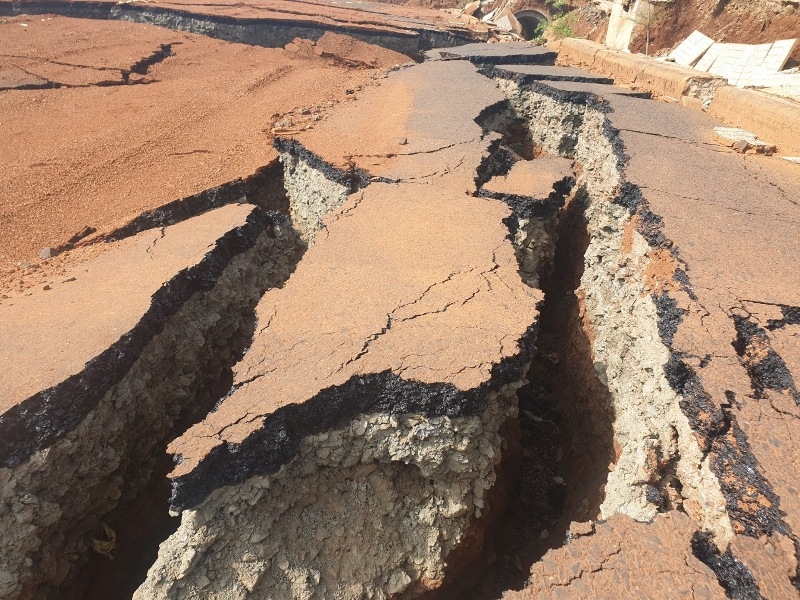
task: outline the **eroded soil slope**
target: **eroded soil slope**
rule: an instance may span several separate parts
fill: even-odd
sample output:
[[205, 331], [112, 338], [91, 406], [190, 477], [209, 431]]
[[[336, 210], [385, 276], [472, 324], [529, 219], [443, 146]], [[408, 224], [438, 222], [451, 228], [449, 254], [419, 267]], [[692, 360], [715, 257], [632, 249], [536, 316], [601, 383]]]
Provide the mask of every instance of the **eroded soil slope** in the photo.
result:
[[[696, 28], [719, 42], [754, 44], [772, 42], [782, 39], [797, 38], [800, 34], [800, 6], [793, 1], [751, 0], [677, 0], [673, 2], [655, 5], [650, 34], [651, 51], [672, 47], [687, 37]], [[644, 52], [646, 41], [646, 28], [642, 26], [636, 29], [630, 48], [635, 52]], [[792, 55], [793, 61], [800, 61], [800, 48], [796, 47]]]

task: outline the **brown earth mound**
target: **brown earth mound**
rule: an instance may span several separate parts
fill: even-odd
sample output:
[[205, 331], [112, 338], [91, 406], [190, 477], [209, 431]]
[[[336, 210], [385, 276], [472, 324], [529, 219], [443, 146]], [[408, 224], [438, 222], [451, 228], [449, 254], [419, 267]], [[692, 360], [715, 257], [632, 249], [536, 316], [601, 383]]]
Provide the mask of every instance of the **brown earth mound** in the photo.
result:
[[363, 42], [347, 35], [339, 34], [328, 31], [316, 42], [309, 40], [298, 38], [283, 48], [292, 59], [302, 59], [352, 68], [390, 68], [397, 65], [409, 62], [409, 57], [398, 52]]
[[408, 57], [392, 50], [377, 47], [358, 40], [350, 36], [327, 32], [315, 43], [315, 53], [320, 56], [348, 66], [359, 67], [391, 67], [408, 61]]

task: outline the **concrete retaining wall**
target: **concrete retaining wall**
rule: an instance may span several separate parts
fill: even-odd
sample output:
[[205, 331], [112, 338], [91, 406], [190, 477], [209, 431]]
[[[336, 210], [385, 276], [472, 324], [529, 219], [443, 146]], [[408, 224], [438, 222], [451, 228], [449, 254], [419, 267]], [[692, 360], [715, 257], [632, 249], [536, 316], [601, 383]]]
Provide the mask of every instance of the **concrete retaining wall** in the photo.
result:
[[780, 153], [787, 155], [800, 155], [800, 104], [787, 99], [772, 96], [757, 91], [728, 86], [725, 79], [668, 63], [657, 62], [643, 56], [609, 49], [598, 43], [582, 39], [567, 38], [550, 46], [559, 53], [557, 64], [582, 67], [612, 77], [617, 84], [634, 85], [657, 96], [667, 96], [680, 101], [686, 106], [706, 111], [727, 124], [745, 129], [752, 132], [765, 141], [776, 144]]
[[658, 62], [640, 55], [609, 49], [601, 44], [582, 39], [566, 38], [558, 44], [559, 57], [557, 63], [561, 65], [580, 66], [613, 77], [617, 84], [635, 85], [658, 96], [668, 96], [678, 100], [685, 96], [699, 100], [706, 107], [710, 104], [714, 91], [726, 82], [722, 78], [672, 64]]

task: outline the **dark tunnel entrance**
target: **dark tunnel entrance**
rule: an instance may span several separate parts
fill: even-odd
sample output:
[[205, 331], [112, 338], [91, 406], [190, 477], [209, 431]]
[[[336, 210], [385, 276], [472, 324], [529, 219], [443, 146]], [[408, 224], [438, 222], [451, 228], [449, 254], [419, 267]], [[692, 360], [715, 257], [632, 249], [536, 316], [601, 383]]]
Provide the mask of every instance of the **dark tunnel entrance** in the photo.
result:
[[524, 10], [514, 14], [522, 27], [524, 39], [529, 40], [533, 39], [541, 35], [542, 31], [536, 31], [542, 23], [547, 23], [548, 17], [544, 14], [536, 10]]

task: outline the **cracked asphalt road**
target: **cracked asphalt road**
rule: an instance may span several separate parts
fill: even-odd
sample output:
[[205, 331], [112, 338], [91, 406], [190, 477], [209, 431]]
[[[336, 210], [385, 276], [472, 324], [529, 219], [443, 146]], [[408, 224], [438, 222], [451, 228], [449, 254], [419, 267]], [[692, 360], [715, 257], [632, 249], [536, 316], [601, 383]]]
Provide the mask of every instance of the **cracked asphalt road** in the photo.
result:
[[[187, 475], [216, 446], [242, 443], [274, 412], [358, 376], [385, 372], [426, 383], [445, 383], [465, 392], [488, 382], [493, 366], [517, 353], [517, 344], [536, 320], [541, 293], [522, 284], [504, 220], [511, 212], [503, 202], [475, 197], [475, 172], [493, 138], [473, 122], [480, 111], [504, 97], [466, 62], [429, 63], [393, 74], [380, 89], [366, 91], [362, 102], [345, 105], [318, 128], [298, 136], [300, 142], [334, 166], [366, 169], [374, 179], [326, 220], [324, 231], [284, 288], [267, 292], [258, 309], [261, 326], [253, 345], [236, 370], [235, 390], [216, 410], [169, 447], [182, 458], [172, 477]], [[676, 107], [610, 92], [608, 117], [629, 159], [624, 171], [658, 219], [660, 242], [673, 253], [652, 276], [672, 320], [661, 335], [676, 359], [691, 367], [704, 396], [691, 408], [714, 427], [695, 428], [724, 492], [736, 534], [731, 551], [750, 571], [763, 597], [786, 598], [798, 566], [793, 550], [800, 528], [797, 479], [800, 426], [798, 315], [800, 311], [800, 222], [797, 168], [766, 157], [739, 155], [712, 144], [713, 119]], [[55, 184], [56, 177], [25, 180], [17, 172], [3, 182], [12, 200], [0, 216], [7, 233], [27, 225], [34, 233], [23, 243], [45, 245], [46, 234], [69, 236], [87, 213], [107, 224], [120, 217], [119, 205], [97, 202], [123, 184], [137, 191], [115, 196], [134, 215], [146, 207], [259, 165], [274, 153], [261, 138], [264, 112], [198, 108], [201, 102], [185, 97], [164, 108], [156, 97], [137, 90], [135, 99], [160, 115], [154, 128], [143, 133], [130, 126], [122, 134], [140, 137], [121, 154], [115, 154], [112, 138], [78, 144], [73, 174]], [[722, 597], [713, 573], [691, 553], [694, 527], [685, 514], [672, 511], [646, 526], [617, 516], [534, 564], [526, 597], [618, 596], [620, 589], [643, 596]], [[138, 60], [147, 58], [167, 34], [177, 53], [153, 68], [154, 83], [184, 85], [170, 65], [191, 68], [212, 52], [250, 65], [232, 106], [252, 106], [254, 95], [261, 111], [288, 98], [274, 95], [276, 81], [308, 85], [312, 75], [330, 77], [318, 100], [333, 96], [352, 81], [333, 65], [302, 68], [269, 50], [236, 48], [172, 32], [148, 38], [137, 35]], [[86, 90], [69, 90], [72, 99], [86, 108], [108, 73], [123, 73], [137, 63], [127, 56], [112, 65], [49, 61], [48, 67], [89, 80]], [[202, 124], [212, 121], [230, 124], [229, 158], [209, 174]], [[0, 111], [17, 110], [32, 98], [45, 105], [51, 90], [24, 90], [3, 97]], [[20, 126], [10, 137], [31, 168], [50, 165], [40, 149], [20, 144], [26, 133]], [[188, 159], [179, 169], [188, 180], [175, 183], [152, 177], [162, 162]], [[136, 109], [128, 89], [103, 91], [116, 99], [117, 116]], [[594, 84], [552, 84], [569, 92], [609, 90]], [[150, 138], [173, 121], [178, 108], [187, 114], [156, 143]], [[22, 257], [23, 241], [9, 237], [3, 251]], [[86, 194], [84, 212], [56, 200]], [[93, 114], [86, 109], [69, 133], [90, 127]], [[684, 284], [658, 286], [658, 277], [677, 278], [675, 268], [682, 269]], [[109, 166], [121, 162], [129, 168], [125, 182]], [[218, 71], [208, 93], [219, 93], [225, 81]], [[85, 169], [83, 152], [104, 157]], [[19, 70], [55, 82], [27, 65]], [[39, 195], [13, 196], [27, 186]], [[63, 219], [40, 220], [45, 210]], [[663, 558], [654, 575], [651, 557]]]
[[[346, 106], [323, 125], [299, 137], [301, 143], [333, 165], [349, 168], [358, 149], [357, 165], [377, 177], [391, 177], [399, 183], [373, 183], [355, 194], [326, 220], [324, 229], [285, 288], [268, 293], [259, 305], [259, 321], [270, 325], [262, 328], [244, 360], [236, 368], [236, 381], [242, 384], [217, 410], [170, 447], [183, 457], [173, 476], [184, 474], [212, 448], [222, 442], [239, 443], [259, 427], [264, 416], [286, 404], [303, 402], [323, 389], [344, 383], [353, 376], [390, 370], [403, 378], [432, 383], [446, 382], [466, 391], [490, 380], [492, 365], [517, 353], [516, 343], [535, 320], [541, 293], [524, 285], [517, 272], [518, 264], [503, 221], [510, 212], [504, 202], [475, 198], [474, 173], [489, 142], [474, 121], [482, 109], [504, 97], [468, 63], [431, 63], [393, 74], [383, 85], [365, 93], [365, 100]], [[403, 183], [421, 172], [433, 173], [425, 183]], [[402, 155], [386, 150], [403, 136]], [[365, 110], [380, 116], [380, 127], [375, 127]]]

